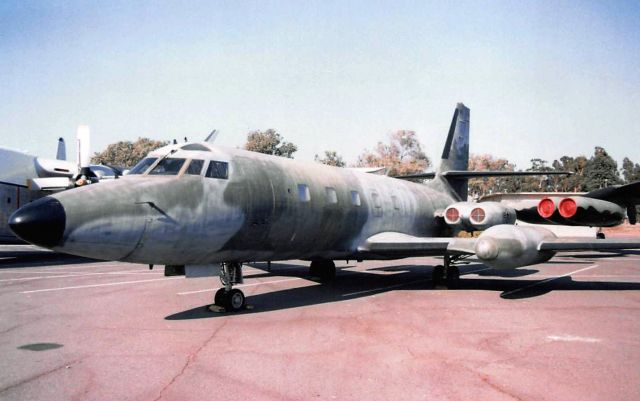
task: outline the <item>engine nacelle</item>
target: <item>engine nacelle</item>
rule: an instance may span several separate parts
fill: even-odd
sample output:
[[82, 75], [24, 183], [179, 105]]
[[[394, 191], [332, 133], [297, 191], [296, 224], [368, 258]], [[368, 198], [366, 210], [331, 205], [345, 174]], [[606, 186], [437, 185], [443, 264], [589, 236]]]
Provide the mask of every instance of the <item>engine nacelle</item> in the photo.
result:
[[543, 198], [538, 205], [538, 214], [549, 221], [557, 224], [587, 226], [596, 227], [608, 227], [618, 225], [622, 223], [626, 214], [626, 209], [615, 203], [597, 199], [579, 196], [559, 198]]
[[479, 260], [486, 265], [498, 269], [509, 269], [546, 262], [556, 253], [552, 251], [538, 251], [538, 244], [544, 240], [550, 240], [556, 238], [555, 234], [545, 228], [530, 226], [498, 225], [490, 228], [483, 232], [478, 239], [475, 245], [475, 253]]
[[446, 223], [453, 227], [468, 231], [481, 231], [493, 226], [503, 224], [514, 224], [516, 220], [516, 214], [515, 210], [497, 202], [483, 202], [479, 203], [469, 202], [458, 202], [445, 209], [444, 218]]

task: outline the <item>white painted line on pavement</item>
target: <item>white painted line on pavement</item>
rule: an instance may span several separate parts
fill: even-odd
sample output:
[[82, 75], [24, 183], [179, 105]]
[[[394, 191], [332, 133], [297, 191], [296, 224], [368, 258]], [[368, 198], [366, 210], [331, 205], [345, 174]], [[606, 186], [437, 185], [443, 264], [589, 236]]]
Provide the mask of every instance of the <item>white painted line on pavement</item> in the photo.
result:
[[32, 280], [43, 279], [65, 278], [74, 277], [99, 276], [102, 275], [119, 275], [134, 274], [138, 275], [142, 274], [145, 275], [154, 274], [152, 275], [162, 274], [162, 272], [146, 272], [124, 271], [120, 271], [116, 272], [107, 272], [85, 273], [73, 273], [54, 276], [47, 276], [25, 277], [20, 278], [0, 279], [0, 282], [30, 281]]
[[152, 282], [159, 281], [164, 281], [178, 279], [183, 279], [183, 277], [179, 276], [177, 277], [167, 277], [155, 279], [141, 280], [108, 283], [77, 286], [52, 288], [36, 290], [24, 291], [20, 292], [21, 294], [25, 294], [56, 291], [78, 289], [91, 288], [111, 286], [131, 284]]
[[603, 341], [598, 338], [586, 337], [582, 337], [570, 335], [549, 335], [546, 339], [550, 341], [573, 342], [596, 343]]
[[[0, 269], [0, 273], [12, 273], [23, 272], [27, 269], [35, 273], [48, 274], [48, 272], [40, 271], [34, 271], [34, 269], [45, 269], [49, 270], [64, 269], [78, 269], [82, 268], [93, 269], [103, 267], [125, 267], [122, 265], [138, 266], [147, 268], [147, 265], [122, 263], [112, 264], [100, 264], [104, 262], [96, 262], [98, 263], [87, 264], [83, 264], [71, 266], [67, 265], [52, 265], [32, 266], [20, 268], [16, 268]], [[50, 272], [53, 273], [58, 273], [56, 272]]]
[[563, 275], [553, 277], [530, 284], [520, 288], [503, 293], [502, 296], [510, 295], [548, 282], [572, 275], [573, 274], [593, 269], [600, 265], [594, 264], [594, 265], [567, 273]]

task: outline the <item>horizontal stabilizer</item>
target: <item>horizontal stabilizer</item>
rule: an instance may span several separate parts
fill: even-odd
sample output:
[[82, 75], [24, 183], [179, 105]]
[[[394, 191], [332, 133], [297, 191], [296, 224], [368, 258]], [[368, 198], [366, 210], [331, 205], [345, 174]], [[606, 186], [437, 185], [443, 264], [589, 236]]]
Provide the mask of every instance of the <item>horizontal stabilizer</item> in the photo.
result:
[[[574, 172], [562, 171], [547, 171], [543, 172], [539, 171], [447, 171], [437, 174], [443, 177], [452, 178], [459, 178], [463, 179], [468, 178], [492, 177], [503, 176], [529, 176], [552, 175], [570, 175]], [[421, 173], [395, 177], [401, 179], [426, 179], [435, 178], [437, 173], [433, 172]]]

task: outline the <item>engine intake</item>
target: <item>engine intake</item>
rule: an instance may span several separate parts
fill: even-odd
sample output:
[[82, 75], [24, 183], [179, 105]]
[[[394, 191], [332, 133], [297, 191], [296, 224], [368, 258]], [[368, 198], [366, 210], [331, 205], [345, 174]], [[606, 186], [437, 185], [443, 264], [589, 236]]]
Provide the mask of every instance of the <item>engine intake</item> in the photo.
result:
[[514, 224], [516, 220], [516, 213], [514, 209], [505, 206], [497, 202], [483, 202], [479, 203], [467, 202], [459, 202], [450, 206], [445, 210], [444, 217], [446, 223], [452, 227], [467, 231], [481, 231], [493, 226], [501, 224]]

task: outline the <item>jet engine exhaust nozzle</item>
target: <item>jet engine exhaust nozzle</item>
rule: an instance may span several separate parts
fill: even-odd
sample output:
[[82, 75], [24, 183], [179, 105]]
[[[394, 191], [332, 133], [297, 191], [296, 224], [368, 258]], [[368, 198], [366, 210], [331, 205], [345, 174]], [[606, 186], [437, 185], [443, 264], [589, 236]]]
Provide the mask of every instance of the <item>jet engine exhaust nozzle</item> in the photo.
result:
[[549, 198], [543, 198], [539, 203], [537, 209], [540, 216], [546, 219], [551, 217], [554, 213], [556, 209], [555, 204], [553, 200]]
[[565, 218], [569, 218], [573, 217], [576, 213], [578, 208], [577, 207], [576, 201], [570, 198], [565, 198], [560, 201], [558, 208], [560, 215]]
[[20, 238], [30, 243], [49, 248], [58, 245], [61, 241], [65, 230], [66, 220], [66, 214], [62, 205], [57, 199], [50, 197], [44, 197], [28, 204], [15, 211], [11, 216], [8, 223], [12, 231]]

